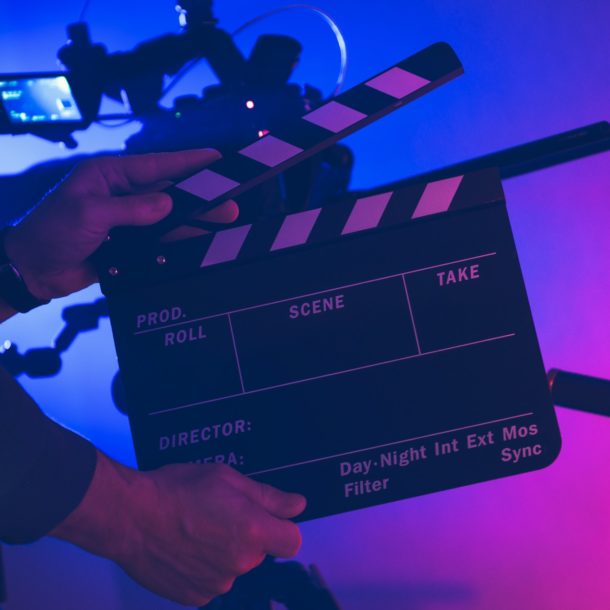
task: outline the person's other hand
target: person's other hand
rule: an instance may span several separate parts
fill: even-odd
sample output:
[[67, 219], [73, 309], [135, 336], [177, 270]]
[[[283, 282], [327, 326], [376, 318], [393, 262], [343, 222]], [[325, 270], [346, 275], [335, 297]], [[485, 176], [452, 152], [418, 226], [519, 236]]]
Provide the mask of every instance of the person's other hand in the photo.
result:
[[300, 495], [284, 493], [274, 488], [254, 481], [223, 465], [201, 465], [183, 464], [167, 466], [156, 471], [140, 473], [122, 466], [99, 453], [98, 466], [90, 489], [81, 504], [52, 534], [115, 561], [135, 580], [153, 592], [184, 605], [201, 606], [229, 590], [235, 579], [259, 565], [267, 555], [284, 558], [293, 557], [300, 549], [301, 539], [298, 527], [288, 520], [303, 512], [306, 500]]
[[[168, 215], [172, 207], [171, 197], [160, 191], [175, 181], [195, 173], [220, 157], [217, 151], [204, 149], [169, 153], [160, 153], [122, 157], [100, 157], [83, 162], [6, 236], [5, 247], [9, 258], [21, 274], [30, 292], [41, 300], [63, 296], [79, 290], [97, 281], [96, 273], [87, 259], [103, 242], [112, 228], [123, 225], [138, 226], [154, 224]], [[221, 223], [234, 222], [239, 210], [234, 202], [229, 201], [201, 217], [206, 220]]]

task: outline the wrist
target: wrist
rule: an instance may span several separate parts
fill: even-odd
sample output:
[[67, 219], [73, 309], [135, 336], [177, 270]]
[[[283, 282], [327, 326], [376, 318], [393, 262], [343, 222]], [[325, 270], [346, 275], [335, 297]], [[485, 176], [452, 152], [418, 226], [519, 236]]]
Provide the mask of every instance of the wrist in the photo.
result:
[[24, 313], [38, 306], [49, 302], [43, 291], [38, 290], [36, 286], [37, 283], [19, 259], [20, 249], [18, 239], [15, 235], [15, 229], [8, 227], [0, 230], [0, 298], [13, 310]]
[[140, 546], [139, 521], [141, 517], [142, 499], [148, 495], [146, 489], [148, 482], [145, 475], [118, 463], [98, 451], [98, 458], [95, 472], [90, 486], [81, 503], [50, 535], [72, 543], [88, 551], [120, 563], [133, 552], [134, 547]]

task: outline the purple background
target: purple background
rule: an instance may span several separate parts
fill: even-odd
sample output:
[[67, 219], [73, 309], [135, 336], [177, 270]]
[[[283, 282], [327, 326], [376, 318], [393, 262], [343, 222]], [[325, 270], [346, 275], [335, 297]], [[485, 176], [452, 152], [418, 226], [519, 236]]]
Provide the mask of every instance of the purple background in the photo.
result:
[[[557, 409], [565, 445], [558, 462], [544, 471], [304, 524], [301, 561], [317, 563], [346, 610], [535, 609], [544, 610], [602, 609], [610, 606], [610, 490], [607, 473], [610, 456], [610, 419]], [[547, 2], [395, 0], [367, 4], [327, 0], [322, 6], [333, 14], [344, 31], [351, 52], [348, 87], [438, 39], [453, 44], [466, 67], [466, 75], [404, 111], [399, 112], [348, 140], [357, 157], [354, 186], [366, 187], [606, 118], [610, 93], [607, 22], [610, 18], [610, 4], [601, 0]], [[510, 213], [546, 365], [610, 378], [610, 277], [607, 263], [610, 258], [610, 166], [608, 153], [506, 182]], [[11, 610], [41, 607], [71, 609], [174, 608], [131, 584], [115, 566], [57, 542], [44, 541], [30, 547], [6, 549]], [[99, 331], [82, 335], [64, 359], [62, 375], [48, 380], [22, 380], [51, 416], [89, 437], [108, 453], [127, 462], [133, 461], [127, 422], [111, 405], [109, 386], [117, 364], [107, 321]], [[22, 9], [16, 2], [0, 0], [0, 71], [55, 70], [55, 49], [64, 42], [64, 25], [78, 17], [80, 2], [49, 3], [35, 0]], [[177, 29], [171, 1], [126, 2], [94, 0], [88, 16], [96, 40], [105, 42], [111, 50], [127, 49], [146, 37]], [[260, 32], [292, 33], [305, 44], [305, 53], [294, 80], [332, 89], [339, 56], [321, 20], [300, 11], [264, 22], [239, 39], [246, 50]], [[61, 327], [61, 307], [95, 298], [96, 289], [3, 324], [1, 335], [15, 340], [21, 349], [50, 344]], [[0, 137], [0, 173], [16, 172], [38, 161], [65, 155], [59, 148], [27, 136], [14, 138]], [[217, 1], [220, 24], [231, 31], [248, 18], [279, 4], [266, 0], [254, 3]], [[118, 147], [131, 128], [109, 131], [96, 127], [78, 136], [82, 152]], [[202, 65], [176, 92], [196, 92], [211, 80], [210, 72]]]

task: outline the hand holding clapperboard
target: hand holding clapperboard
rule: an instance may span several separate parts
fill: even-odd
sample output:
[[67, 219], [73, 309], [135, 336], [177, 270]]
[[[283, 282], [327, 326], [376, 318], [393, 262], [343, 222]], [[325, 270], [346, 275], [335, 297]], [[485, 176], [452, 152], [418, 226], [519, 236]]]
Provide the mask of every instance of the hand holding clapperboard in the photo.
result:
[[230, 228], [198, 238], [162, 244], [152, 239], [192, 214], [239, 195], [368, 124], [462, 74], [462, 66], [449, 45], [437, 43], [303, 116], [290, 129], [263, 137], [169, 189], [175, 204], [171, 216], [154, 229], [119, 230], [98, 255], [98, 268], [108, 302], [139, 466], [145, 470], [173, 462], [225, 462], [254, 478], [308, 497], [308, 507], [301, 519], [310, 519], [541, 468], [555, 460], [561, 443], [505, 205], [499, 174], [493, 169], [423, 184], [356, 194], [337, 204]]

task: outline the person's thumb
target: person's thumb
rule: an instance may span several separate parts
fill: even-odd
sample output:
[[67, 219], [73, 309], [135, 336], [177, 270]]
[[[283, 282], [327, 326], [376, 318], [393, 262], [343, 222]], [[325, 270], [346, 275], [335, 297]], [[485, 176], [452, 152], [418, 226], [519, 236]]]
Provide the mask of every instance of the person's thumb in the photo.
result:
[[142, 226], [154, 224], [167, 216], [172, 208], [172, 201], [169, 195], [159, 192], [112, 197], [100, 206], [100, 213], [104, 218], [104, 223], [108, 230], [117, 226]]
[[276, 488], [266, 484], [250, 481], [253, 484], [249, 491], [249, 495], [272, 515], [281, 519], [290, 519], [296, 517], [304, 511], [306, 506], [306, 500], [302, 495], [280, 491]]

